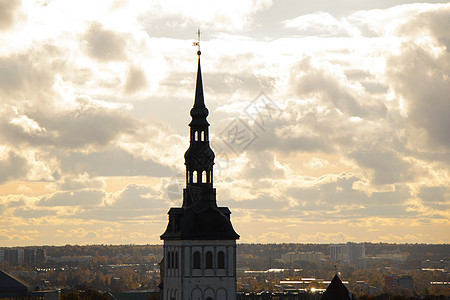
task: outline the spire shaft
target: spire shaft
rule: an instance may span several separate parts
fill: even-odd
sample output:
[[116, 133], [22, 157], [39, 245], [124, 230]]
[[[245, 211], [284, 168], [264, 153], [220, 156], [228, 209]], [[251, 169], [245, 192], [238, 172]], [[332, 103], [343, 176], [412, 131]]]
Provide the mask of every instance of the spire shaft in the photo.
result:
[[198, 62], [198, 66], [196, 84], [195, 99], [194, 103], [194, 107], [205, 107], [203, 91], [202, 77], [201, 70], [200, 57], [199, 55]]

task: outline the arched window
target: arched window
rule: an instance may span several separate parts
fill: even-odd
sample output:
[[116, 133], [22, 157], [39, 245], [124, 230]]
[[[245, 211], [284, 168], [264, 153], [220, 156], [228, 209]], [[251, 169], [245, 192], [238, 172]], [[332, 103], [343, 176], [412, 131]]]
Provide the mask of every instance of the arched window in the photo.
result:
[[200, 269], [201, 267], [201, 261], [200, 252], [196, 251], [195, 250], [193, 257], [193, 269]]
[[176, 251], [175, 254], [175, 266], [174, 266], [177, 270], [179, 268], [178, 253], [178, 251]]
[[197, 178], [198, 180], [197, 175], [197, 171], [194, 171], [193, 174], [192, 183], [197, 183]]
[[205, 141], [205, 131], [202, 131], [201, 134], [201, 140], [204, 141]]
[[198, 141], [198, 131], [195, 131], [194, 136], [194, 140], [197, 141]]
[[202, 181], [200, 182], [204, 183], [207, 183], [207, 180], [206, 171], [202, 171]]
[[219, 251], [218, 254], [217, 260], [218, 268], [220, 269], [224, 269], [225, 267], [225, 253], [223, 251]]
[[211, 251], [207, 251], [209, 252], [206, 252], [205, 259], [205, 268], [210, 269], [214, 268], [213, 267], [213, 255]]
[[171, 251], [171, 268], [175, 268], [175, 252], [173, 251]]

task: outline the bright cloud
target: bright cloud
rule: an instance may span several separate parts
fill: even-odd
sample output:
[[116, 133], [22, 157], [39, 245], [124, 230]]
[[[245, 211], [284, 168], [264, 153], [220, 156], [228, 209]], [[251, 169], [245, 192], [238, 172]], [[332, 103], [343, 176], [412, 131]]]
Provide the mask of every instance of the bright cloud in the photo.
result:
[[[157, 243], [167, 224], [167, 212], [170, 206], [180, 206], [185, 179], [183, 155], [188, 146], [189, 111], [192, 105], [197, 58], [191, 44], [197, 37], [196, 29], [202, 27], [202, 65], [205, 99], [210, 112], [212, 146], [216, 154], [215, 177], [219, 205], [231, 207], [233, 223], [243, 242], [310, 242], [327, 243], [347, 241], [424, 242], [448, 242], [450, 210], [450, 141], [448, 132], [450, 108], [449, 4], [420, 3], [389, 6], [372, 1], [323, 6], [320, 0], [305, 7], [300, 1], [285, 6], [269, 1], [187, 2], [179, 1], [152, 2], [120, 1], [24, 1], [0, 1], [0, 197], [0, 238], [5, 246], [36, 244], [99, 243]], [[240, 139], [233, 139], [233, 132], [240, 132]]]

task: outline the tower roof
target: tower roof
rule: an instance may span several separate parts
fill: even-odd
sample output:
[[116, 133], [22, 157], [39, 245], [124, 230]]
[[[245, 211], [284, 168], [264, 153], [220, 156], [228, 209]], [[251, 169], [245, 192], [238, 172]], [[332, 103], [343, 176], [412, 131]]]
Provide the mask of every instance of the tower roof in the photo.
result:
[[0, 271], [0, 294], [4, 293], [8, 293], [26, 292], [28, 291], [28, 287], [26, 284], [15, 278], [9, 274], [1, 270]]
[[321, 300], [350, 300], [349, 292], [338, 276], [337, 274], [336, 274], [327, 288], [322, 297]]

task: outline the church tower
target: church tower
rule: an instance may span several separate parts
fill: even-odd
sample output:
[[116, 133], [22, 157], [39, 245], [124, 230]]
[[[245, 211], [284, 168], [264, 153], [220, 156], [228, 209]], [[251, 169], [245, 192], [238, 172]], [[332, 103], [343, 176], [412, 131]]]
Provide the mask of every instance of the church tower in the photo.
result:
[[185, 154], [186, 176], [186, 186], [183, 191], [183, 202], [182, 207], [172, 207], [168, 212], [169, 222], [165, 232], [160, 236], [164, 243], [164, 256], [161, 275], [163, 296], [163, 300], [236, 300], [236, 241], [240, 237], [234, 230], [230, 220], [230, 210], [226, 207], [218, 207], [216, 200], [216, 190], [213, 185], [213, 168], [215, 155], [209, 144], [209, 124], [206, 119], [209, 113], [204, 101], [199, 48], [198, 53], [198, 64], [194, 104], [190, 112], [192, 119], [189, 124], [190, 130], [190, 145]]

